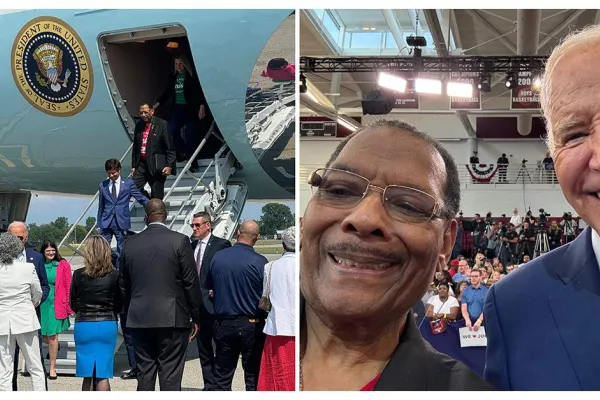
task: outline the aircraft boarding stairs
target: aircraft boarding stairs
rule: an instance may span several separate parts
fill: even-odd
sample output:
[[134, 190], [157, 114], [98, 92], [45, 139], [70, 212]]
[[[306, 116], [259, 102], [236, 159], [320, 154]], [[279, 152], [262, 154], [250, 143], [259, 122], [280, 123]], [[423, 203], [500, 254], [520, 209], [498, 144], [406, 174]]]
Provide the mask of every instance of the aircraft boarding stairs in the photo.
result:
[[[166, 224], [169, 228], [190, 237], [193, 232], [190, 225], [194, 213], [201, 211], [208, 211], [213, 216], [213, 233], [220, 237], [231, 239], [235, 233], [247, 196], [247, 185], [243, 182], [236, 182], [230, 179], [236, 170], [235, 165], [235, 157], [225, 143], [212, 159], [199, 160], [196, 174], [189, 171], [191, 162], [179, 163], [177, 167], [177, 175], [168, 177], [165, 184], [165, 201], [168, 213]], [[71, 318], [71, 329], [59, 335], [60, 349], [57, 360], [57, 374], [66, 375], [74, 375], [76, 370], [75, 347], [73, 332], [74, 317]], [[144, 209], [137, 201], [131, 201], [130, 206], [132, 231], [139, 232], [145, 229]], [[73, 247], [65, 242], [77, 225], [97, 199], [97, 194], [88, 207], [73, 225], [59, 246], [67, 246], [77, 253], [82, 251], [81, 246]], [[126, 355], [125, 346], [121, 346], [123, 340], [120, 325], [115, 353]], [[211, 129], [192, 157], [197, 155], [213, 130]], [[87, 234], [86, 238], [96, 232], [96, 226]], [[44, 355], [48, 354], [47, 345], [44, 345]], [[116, 249], [116, 242], [113, 237], [112, 247]], [[45, 360], [47, 368], [50, 360]], [[130, 148], [123, 158], [129, 154]], [[145, 188], [150, 192], [149, 186]]]
[[266, 152], [280, 137], [285, 131], [287, 127], [295, 122], [295, 97], [296, 87], [294, 82], [277, 85], [269, 89], [254, 89], [250, 91], [246, 101], [245, 109], [246, 129], [248, 133], [250, 144], [259, 162]]

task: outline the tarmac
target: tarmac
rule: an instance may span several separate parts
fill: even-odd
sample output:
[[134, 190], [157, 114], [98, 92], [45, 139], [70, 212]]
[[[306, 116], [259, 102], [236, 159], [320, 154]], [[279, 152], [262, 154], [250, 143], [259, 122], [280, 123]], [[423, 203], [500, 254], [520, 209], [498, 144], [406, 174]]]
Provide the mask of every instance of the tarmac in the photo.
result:
[[[196, 342], [192, 342], [188, 347], [188, 354], [182, 382], [182, 391], [198, 391], [202, 390], [203, 386], [202, 374], [198, 354]], [[137, 387], [137, 380], [124, 380], [120, 378], [121, 374], [129, 369], [127, 358], [124, 349], [124, 345], [115, 356], [115, 360], [114, 379], [110, 379], [111, 391], [135, 391]], [[49, 391], [80, 391], [83, 379], [72, 376], [59, 375], [58, 380], [48, 380]], [[232, 388], [233, 391], [244, 391], [245, 387], [243, 371], [240, 360], [233, 379]], [[33, 391], [32, 381], [30, 377], [24, 377], [19, 373], [18, 382], [18, 389], [21, 391]], [[158, 379], [156, 390], [159, 390]]]
[[[203, 387], [202, 373], [198, 356], [197, 345], [195, 341], [188, 346], [188, 353], [182, 383], [182, 391], [200, 391]], [[115, 356], [114, 379], [109, 380], [113, 391], [135, 391], [137, 386], [137, 380], [125, 380], [119, 379], [123, 372], [129, 370], [129, 367], [124, 345], [123, 344]], [[58, 379], [53, 381], [48, 380], [49, 391], [80, 391], [83, 379], [72, 376], [59, 375]], [[240, 360], [233, 379], [232, 388], [233, 391], [245, 391], [245, 386], [242, 366]], [[18, 387], [20, 391], [32, 391], [33, 387], [32, 382], [30, 377], [24, 377], [19, 373], [18, 382]], [[80, 269], [83, 265], [83, 259], [79, 256], [74, 256], [71, 262], [72, 270]], [[277, 259], [282, 255], [274, 254], [269, 254], [264, 256], [270, 261]], [[156, 390], [159, 390], [158, 379]], [[269, 247], [272, 245], [267, 245], [264, 247]]]

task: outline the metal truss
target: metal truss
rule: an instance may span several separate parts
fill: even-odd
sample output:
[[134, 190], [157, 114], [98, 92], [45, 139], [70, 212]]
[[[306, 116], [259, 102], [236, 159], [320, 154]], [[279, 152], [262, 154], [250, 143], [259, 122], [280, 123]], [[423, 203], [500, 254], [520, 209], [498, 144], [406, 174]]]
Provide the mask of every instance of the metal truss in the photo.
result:
[[537, 56], [467, 56], [463, 57], [339, 57], [300, 57], [301, 73], [370, 72], [388, 71], [393, 72], [477, 72], [481, 73], [512, 72], [542, 70], [547, 57]]

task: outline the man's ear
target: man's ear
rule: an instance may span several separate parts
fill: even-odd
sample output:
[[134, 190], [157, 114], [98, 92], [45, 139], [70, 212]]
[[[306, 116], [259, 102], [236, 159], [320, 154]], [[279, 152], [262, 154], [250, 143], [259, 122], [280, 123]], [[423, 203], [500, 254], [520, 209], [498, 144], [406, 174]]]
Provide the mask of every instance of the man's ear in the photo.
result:
[[457, 232], [457, 224], [456, 220], [452, 219], [447, 227], [444, 233], [442, 247], [439, 254], [440, 260], [443, 256], [443, 260], [445, 266], [445, 262], [451, 258], [452, 251], [456, 240]]

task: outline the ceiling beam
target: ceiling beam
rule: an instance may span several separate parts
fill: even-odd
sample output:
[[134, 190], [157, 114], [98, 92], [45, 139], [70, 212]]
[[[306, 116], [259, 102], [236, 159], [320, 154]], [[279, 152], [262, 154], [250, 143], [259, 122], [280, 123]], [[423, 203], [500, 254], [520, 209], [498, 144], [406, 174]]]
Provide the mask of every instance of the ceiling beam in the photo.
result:
[[[543, 40], [539, 42], [538, 51], [548, 44], [553, 38], [563, 30], [568, 27], [571, 23], [585, 12], [588, 10], [576, 10], [571, 14], [560, 24], [551, 31], [547, 35]], [[598, 10], [596, 16], [596, 21], [598, 18], [598, 13], [600, 13], [600, 10]]]
[[[435, 47], [439, 57], [447, 57], [450, 55], [444, 39], [442, 28], [436, 11], [435, 9], [424, 9], [423, 11], [430, 31], [435, 42]], [[456, 115], [467, 133], [471, 137], [476, 137], [476, 133], [467, 114], [460, 111], [456, 111]]]
[[512, 53], [516, 54], [517, 50], [513, 44], [505, 38], [501, 32], [500, 32], [494, 27], [484, 18], [474, 10], [468, 10], [463, 10], [466, 12], [475, 20], [484, 26], [491, 32], [497, 36], [499, 41], [505, 45]]
[[387, 24], [392, 34], [397, 46], [398, 46], [399, 54], [402, 54], [402, 51], [406, 50], [408, 47], [402, 35], [402, 29], [399, 25], [393, 10], [389, 9], [381, 9], [382, 13]]
[[460, 35], [460, 31], [456, 20], [456, 10], [452, 9], [451, 11], [450, 9], [450, 25], [453, 37], [455, 42], [456, 48], [458, 48], [462, 49], [462, 43]]

